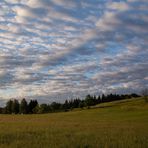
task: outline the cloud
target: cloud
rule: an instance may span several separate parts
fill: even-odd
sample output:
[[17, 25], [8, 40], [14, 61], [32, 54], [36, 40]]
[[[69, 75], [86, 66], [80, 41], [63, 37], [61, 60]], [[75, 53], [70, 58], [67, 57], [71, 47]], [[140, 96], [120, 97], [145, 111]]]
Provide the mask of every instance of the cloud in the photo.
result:
[[114, 10], [125, 11], [131, 9], [129, 8], [130, 6], [129, 7], [128, 3], [120, 1], [118, 2], [109, 2], [106, 4], [108, 9], [113, 11]]
[[12, 97], [18, 97], [37, 98], [40, 102], [57, 100], [62, 101], [62, 100], [76, 96], [80, 96], [84, 97], [87, 93], [97, 94], [103, 92], [137, 92], [144, 87], [147, 87], [147, 66], [148, 46], [147, 39], [148, 34], [147, 29], [148, 23], [147, 10], [148, 4], [146, 0], [137, 0], [119, 1], [115, 0], [111, 1], [84, 0], [78, 0], [74, 1], [70, 0], [17, 0], [14, 1], [6, 0], [0, 3], [2, 11], [0, 9], [0, 79], [1, 97], [5, 99]]

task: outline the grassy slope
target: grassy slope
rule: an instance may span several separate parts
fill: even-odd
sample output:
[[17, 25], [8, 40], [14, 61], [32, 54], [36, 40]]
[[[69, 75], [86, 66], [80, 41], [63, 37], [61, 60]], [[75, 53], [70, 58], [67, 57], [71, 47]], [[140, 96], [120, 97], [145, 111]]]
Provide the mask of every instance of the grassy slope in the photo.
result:
[[0, 115], [0, 148], [14, 148], [16, 147], [21, 148], [25, 147], [40, 148], [48, 147], [49, 148], [55, 147], [66, 148], [80, 147], [85, 148], [91, 147], [106, 148], [141, 148], [148, 148], [148, 102], [147, 104], [141, 99], [135, 99], [133, 100], [127, 100], [101, 104], [96, 106], [91, 109], [85, 110], [79, 110], [71, 112], [63, 113], [58, 113], [38, 115]]

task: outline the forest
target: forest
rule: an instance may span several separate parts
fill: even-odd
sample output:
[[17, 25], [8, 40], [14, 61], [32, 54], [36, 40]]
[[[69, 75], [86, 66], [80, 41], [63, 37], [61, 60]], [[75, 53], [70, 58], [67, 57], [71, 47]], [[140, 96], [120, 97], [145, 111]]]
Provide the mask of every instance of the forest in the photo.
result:
[[53, 102], [49, 104], [43, 103], [44, 104], [39, 104], [37, 100], [29, 100], [31, 101], [27, 102], [27, 99], [24, 98], [20, 101], [16, 99], [11, 99], [7, 101], [5, 106], [0, 108], [0, 113], [3, 114], [38, 114], [45, 113], [62, 112], [69, 111], [76, 108], [88, 108], [88, 110], [90, 106], [94, 106], [94, 105], [106, 102], [110, 102], [119, 100], [135, 98], [140, 97], [139, 95], [132, 93], [134, 94], [126, 94], [122, 95], [116, 94], [110, 94], [106, 95], [104, 94], [97, 96], [95, 95], [93, 96], [89, 94], [83, 99], [77, 98], [69, 100], [65, 100], [65, 102], [63, 103]]

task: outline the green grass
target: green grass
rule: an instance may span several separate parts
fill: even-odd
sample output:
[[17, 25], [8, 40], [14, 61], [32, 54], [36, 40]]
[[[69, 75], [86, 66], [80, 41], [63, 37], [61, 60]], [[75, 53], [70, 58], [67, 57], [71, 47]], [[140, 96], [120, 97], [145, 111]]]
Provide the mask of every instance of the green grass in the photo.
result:
[[0, 115], [0, 148], [49, 148], [112, 148], [148, 148], [148, 103], [145, 103], [143, 99], [138, 99], [126, 100], [107, 103], [101, 104], [91, 108], [91, 109], [80, 110], [75, 110], [71, 112], [57, 113], [46, 114], [36, 115]]

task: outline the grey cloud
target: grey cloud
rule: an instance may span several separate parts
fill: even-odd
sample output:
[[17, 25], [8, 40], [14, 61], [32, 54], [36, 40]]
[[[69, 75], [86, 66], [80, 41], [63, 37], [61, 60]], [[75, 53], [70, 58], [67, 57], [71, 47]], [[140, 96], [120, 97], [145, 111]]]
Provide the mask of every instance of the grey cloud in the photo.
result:
[[[11, 5], [9, 0], [4, 5], [8, 6], [10, 9], [8, 14], [3, 14], [3, 22], [1, 22], [0, 39], [0, 67], [3, 71], [0, 74], [0, 80], [1, 88], [14, 88], [14, 96], [16, 96], [15, 92], [20, 92], [20, 96], [26, 96], [34, 98], [40, 98], [41, 102], [48, 101], [48, 98], [53, 98], [57, 100], [60, 98], [65, 99], [68, 95], [68, 98], [76, 96], [74, 95], [83, 96], [87, 93], [95, 93], [106, 91], [116, 91], [121, 92], [136, 91], [140, 88], [147, 86], [147, 68], [148, 64], [146, 59], [148, 55], [147, 48], [148, 47], [147, 40], [147, 5], [147, 1], [135, 1], [121, 2], [113, 1], [109, 7], [107, 2], [103, 0], [98, 2], [90, 0], [84, 1], [73, 1], [61, 0], [51, 1], [45, 0], [41, 1], [37, 0], [29, 0], [27, 4], [22, 1], [17, 1]], [[7, 17], [10, 12], [12, 17]], [[11, 12], [13, 9], [13, 15]], [[20, 85], [22, 89], [19, 89]]]

